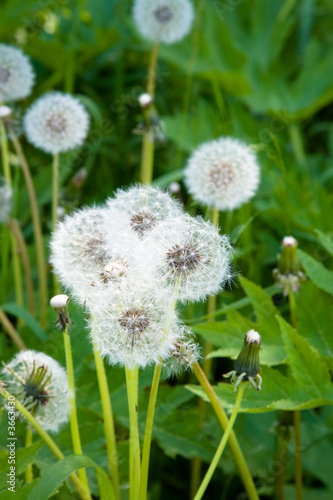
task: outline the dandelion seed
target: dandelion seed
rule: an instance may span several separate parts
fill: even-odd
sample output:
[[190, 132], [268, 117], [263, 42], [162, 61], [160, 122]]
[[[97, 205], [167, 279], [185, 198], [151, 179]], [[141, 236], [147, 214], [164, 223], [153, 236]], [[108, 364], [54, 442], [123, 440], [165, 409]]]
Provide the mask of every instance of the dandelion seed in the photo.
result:
[[162, 42], [166, 44], [171, 44], [180, 41], [189, 33], [192, 26], [194, 16], [194, 12], [192, 4], [189, 0], [136, 0], [133, 9], [133, 16], [138, 30], [143, 37], [154, 42]]
[[219, 210], [234, 210], [251, 199], [255, 194], [259, 185], [260, 171], [258, 163], [255, 155], [247, 145], [235, 139], [227, 137], [220, 138], [203, 144], [193, 153], [188, 162], [185, 171], [185, 182], [189, 192], [197, 202], [210, 207], [214, 206]]
[[81, 145], [86, 138], [89, 126], [89, 117], [87, 112], [79, 100], [73, 97], [69, 94], [64, 94], [60, 92], [52, 92], [38, 99], [30, 108], [24, 118], [24, 127], [28, 140], [36, 147], [46, 152], [55, 154], [67, 151]]
[[11, 362], [2, 369], [2, 373], [5, 381], [8, 385], [8, 391], [24, 406], [33, 414], [39, 424], [46, 430], [57, 432], [61, 424], [66, 423], [69, 418], [68, 387], [66, 371], [53, 359], [43, 353], [30, 350], [20, 351]]
[[20, 100], [30, 95], [35, 79], [35, 75], [29, 59], [20, 49], [6, 44], [0, 44], [0, 101], [6, 102]]

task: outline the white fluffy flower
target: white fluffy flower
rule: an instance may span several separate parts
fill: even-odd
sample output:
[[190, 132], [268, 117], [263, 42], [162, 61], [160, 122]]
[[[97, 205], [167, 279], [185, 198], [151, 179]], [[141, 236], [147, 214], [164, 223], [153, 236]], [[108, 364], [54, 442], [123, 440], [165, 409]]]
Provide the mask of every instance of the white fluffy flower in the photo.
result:
[[227, 236], [221, 236], [215, 226], [198, 217], [185, 216], [170, 223], [166, 223], [162, 229], [154, 234], [155, 246], [154, 254], [157, 260], [152, 259], [152, 264], [162, 286], [166, 284], [172, 289], [177, 288], [178, 298], [182, 301], [188, 301], [202, 300], [208, 295], [217, 293], [222, 289], [226, 282], [231, 280], [232, 276], [230, 265], [230, 259], [232, 250]]
[[89, 126], [89, 117], [87, 111], [77, 98], [70, 95], [59, 92], [51, 92], [38, 99], [30, 108], [24, 118], [24, 127], [27, 138], [36, 147], [46, 152], [54, 154], [64, 152], [81, 145], [86, 138]]
[[37, 352], [32, 350], [26, 350], [18, 353], [2, 370], [5, 381], [8, 385], [8, 391], [24, 406], [32, 413], [38, 422], [45, 430], [58, 431], [60, 425], [68, 421], [69, 415], [68, 388], [67, 376], [65, 370], [52, 358], [41, 352]]
[[235, 139], [227, 137], [222, 137], [218, 139], [204, 143], [197, 149], [193, 153], [189, 160], [185, 170], [185, 182], [188, 190], [195, 200], [204, 205], [209, 206], [214, 206], [219, 210], [234, 210], [251, 199], [255, 194], [259, 184], [260, 176], [260, 169], [255, 155], [247, 145]]
[[9, 188], [4, 179], [0, 178], [0, 223], [4, 222], [9, 215], [10, 214], [12, 197], [12, 190]]
[[16, 101], [17, 100], [22, 99], [30, 95], [35, 79], [35, 75], [29, 59], [19, 48], [4, 44], [0, 44], [0, 102]]
[[191, 28], [194, 16], [194, 12], [192, 4], [189, 0], [136, 0], [133, 9], [133, 16], [138, 30], [143, 37], [154, 42], [162, 42], [166, 44], [171, 44], [182, 40], [189, 32]]
[[96, 303], [92, 312], [91, 329], [91, 336], [102, 356], [106, 356], [111, 364], [118, 364], [132, 367], [136, 365], [143, 368], [152, 364], [159, 363], [169, 357], [174, 349], [174, 343], [182, 339], [183, 328], [178, 320], [170, 297], [160, 293], [158, 297], [154, 290], [143, 291], [134, 287], [131, 291], [114, 301], [110, 301], [108, 297], [104, 296]]

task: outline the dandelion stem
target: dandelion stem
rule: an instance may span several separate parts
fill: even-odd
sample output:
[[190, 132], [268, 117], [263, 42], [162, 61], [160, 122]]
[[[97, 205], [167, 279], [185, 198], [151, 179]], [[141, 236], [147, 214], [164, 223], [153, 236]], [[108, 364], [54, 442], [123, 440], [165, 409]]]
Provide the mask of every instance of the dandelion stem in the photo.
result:
[[42, 228], [36, 195], [35, 191], [29, 166], [19, 141], [12, 127], [10, 129], [11, 139], [15, 150], [19, 158], [22, 170], [25, 180], [28, 192], [30, 204], [36, 250], [39, 282], [40, 306], [40, 313], [42, 326], [46, 326], [47, 316], [47, 282], [45, 260], [45, 254], [43, 242]]
[[103, 412], [104, 424], [104, 428], [106, 439], [106, 443], [108, 459], [112, 482], [114, 487], [117, 500], [120, 500], [119, 476], [115, 429], [111, 402], [107, 379], [103, 361], [95, 344], [93, 344], [94, 357], [95, 361], [98, 382]]
[[151, 444], [154, 416], [156, 404], [158, 390], [162, 367], [162, 363], [155, 366], [155, 367], [151, 389], [146, 421], [145, 433], [144, 437], [142, 453], [141, 471], [139, 500], [146, 500], [147, 496], [148, 476]]
[[[15, 401], [15, 407], [26, 419], [38, 433], [58, 460], [62, 460], [65, 457], [59, 448], [48, 433], [46, 432], [33, 416], [22, 404], [3, 387], [0, 386], [0, 393], [8, 400]], [[80, 480], [75, 473], [73, 473], [69, 476], [76, 488], [82, 500], [91, 500], [91, 498]]]
[[[32, 445], [32, 437], [33, 439], [32, 429], [30, 425], [30, 424], [27, 425], [26, 434], [25, 447], [28, 447]], [[32, 464], [29, 464], [25, 472], [25, 477], [26, 483], [32, 482], [33, 478]]]
[[0, 309], [0, 322], [11, 338], [14, 343], [20, 350], [24, 350], [28, 348], [27, 347], [21, 338], [19, 334], [10, 321], [7, 316], [1, 308]]
[[239, 387], [234, 407], [230, 418], [220, 443], [212, 461], [204, 478], [197, 493], [194, 498], [194, 500], [200, 500], [204, 494], [218, 464], [223, 452], [231, 432], [239, 410], [244, 392], [246, 388], [247, 383], [242, 382]]
[[59, 183], [59, 153], [55, 153], [53, 157], [52, 174], [52, 228], [53, 232], [56, 228], [56, 227], [58, 220], [57, 210], [58, 206]]
[[134, 366], [133, 368], [125, 367], [128, 399], [130, 424], [130, 453], [129, 457], [130, 463], [129, 462], [130, 486], [130, 500], [137, 500], [139, 495], [140, 481], [140, 448], [138, 424], [138, 381], [139, 371], [138, 366]]
[[[243, 454], [235, 434], [233, 430], [231, 430], [228, 441], [231, 450], [233, 454], [240, 474], [249, 498], [251, 500], [259, 500], [258, 494]], [[201, 368], [197, 362], [192, 365], [194, 373], [210, 401], [222, 428], [225, 431], [228, 425], [229, 421], [225, 411], [222, 406], [216, 394]]]
[[[141, 163], [141, 184], [147, 184], [151, 183], [153, 176], [154, 150], [154, 137], [149, 125], [148, 123], [148, 130], [144, 133], [143, 138], [142, 148]], [[159, 45], [156, 43], [153, 48], [151, 56], [148, 74], [147, 88], [147, 92], [153, 99], [154, 95], [156, 76], [156, 69]]]
[[[75, 391], [74, 371], [70, 338], [68, 330], [68, 322], [63, 332], [64, 336], [64, 341], [66, 361], [67, 375], [68, 379], [69, 395], [70, 417], [70, 425], [74, 454], [78, 455], [82, 455], [82, 449], [80, 436], [77, 415]], [[90, 494], [89, 489], [88, 481], [85, 469], [78, 470], [78, 475], [88, 494], [88, 497], [91, 498]]]

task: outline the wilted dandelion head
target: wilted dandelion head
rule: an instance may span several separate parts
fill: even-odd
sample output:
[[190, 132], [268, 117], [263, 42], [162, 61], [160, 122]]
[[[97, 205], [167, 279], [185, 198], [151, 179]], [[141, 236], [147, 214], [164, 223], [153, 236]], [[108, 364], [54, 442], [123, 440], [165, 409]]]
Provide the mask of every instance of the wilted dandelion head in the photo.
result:
[[24, 127], [28, 140], [36, 147], [46, 152], [54, 154], [67, 151], [81, 145], [86, 138], [89, 126], [89, 117], [87, 112], [78, 99], [70, 95], [59, 92], [52, 92], [41, 97], [30, 108], [24, 118]]
[[167, 360], [165, 364], [165, 370], [168, 376], [177, 376], [187, 370], [191, 370], [193, 364], [199, 360], [201, 356], [201, 350], [199, 344], [194, 341], [192, 337], [192, 332], [189, 330], [185, 330], [184, 335], [182, 340], [174, 342], [174, 346], [170, 356]]
[[9, 215], [10, 214], [12, 197], [12, 191], [3, 178], [0, 177], [0, 223], [4, 222]]
[[58, 431], [60, 425], [68, 421], [69, 417], [68, 386], [66, 372], [54, 359], [42, 353], [30, 350], [20, 351], [2, 370], [5, 382], [8, 384], [8, 391], [24, 406], [33, 414], [38, 422], [45, 430]]
[[200, 203], [207, 206], [214, 206], [219, 210], [232, 210], [239, 207], [253, 197], [258, 187], [260, 178], [260, 171], [256, 156], [247, 145], [235, 139], [227, 137], [220, 138], [203, 144], [197, 149], [194, 152], [188, 161], [185, 171], [185, 182], [188, 189], [193, 198]]
[[164, 283], [172, 287], [177, 287], [178, 298], [183, 301], [202, 300], [208, 295], [217, 293], [232, 276], [230, 265], [231, 247], [228, 238], [219, 234], [217, 229], [210, 223], [205, 221], [201, 218], [194, 218], [187, 215], [171, 224], [166, 224], [156, 247], [159, 261], [157, 265], [157, 272]]
[[17, 100], [22, 99], [30, 95], [34, 83], [35, 75], [29, 59], [20, 49], [6, 44], [0, 44], [0, 102], [16, 101]]
[[133, 240], [132, 244], [134, 245], [136, 240], [143, 241], [166, 220], [176, 218], [181, 216], [183, 212], [177, 201], [173, 200], [169, 194], [159, 189], [154, 188], [150, 186], [135, 186], [127, 190], [117, 190], [115, 198], [108, 200], [105, 215], [105, 221], [104, 225], [109, 244], [113, 244], [117, 240], [123, 240], [127, 237]]
[[189, 32], [191, 28], [194, 16], [194, 12], [192, 4], [189, 0], [136, 0], [133, 9], [133, 16], [138, 30], [143, 37], [154, 42], [162, 42], [166, 44], [171, 44], [182, 40]]
[[122, 295], [118, 300], [110, 301], [105, 295], [96, 303], [92, 312], [91, 328], [92, 338], [102, 356], [107, 357], [110, 363], [131, 366], [137, 365], [143, 368], [149, 365], [161, 362], [169, 356], [174, 348], [174, 344], [177, 340], [182, 338], [183, 327], [179, 324], [176, 314], [170, 306], [170, 298], [166, 295], [149, 289], [141, 290], [134, 287], [126, 295]]

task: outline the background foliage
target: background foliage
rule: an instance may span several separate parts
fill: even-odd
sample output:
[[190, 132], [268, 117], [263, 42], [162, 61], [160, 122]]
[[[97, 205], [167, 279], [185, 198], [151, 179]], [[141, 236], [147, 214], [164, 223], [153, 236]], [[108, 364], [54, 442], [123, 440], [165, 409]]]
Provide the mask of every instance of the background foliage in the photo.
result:
[[[214, 342], [214, 372], [217, 392], [226, 409], [232, 408], [234, 397], [231, 386], [222, 381], [222, 374], [231, 370], [246, 331], [254, 326], [263, 337], [261, 356], [263, 383], [262, 392], [246, 391], [236, 429], [262, 498], [272, 498], [280, 466], [277, 454], [277, 410], [302, 408], [302, 437], [306, 500], [333, 498], [333, 481], [329, 459], [333, 454], [332, 322], [333, 259], [333, 126], [331, 122], [333, 93], [332, 3], [327, 0], [196, 1], [197, 20], [191, 35], [177, 45], [161, 47], [157, 73], [156, 106], [165, 125], [166, 140], [156, 145], [155, 182], [162, 187], [181, 178], [187, 156], [201, 142], [223, 135], [232, 135], [254, 145], [260, 159], [263, 180], [254, 201], [234, 212], [231, 222], [221, 215], [222, 232], [228, 223], [236, 253], [235, 266], [244, 277], [219, 297], [217, 321], [204, 320], [205, 304], [184, 306], [183, 315], [200, 338]], [[61, 203], [67, 212], [80, 205], [101, 202], [119, 186], [126, 186], [139, 180], [141, 137], [131, 133], [141, 119], [137, 98], [145, 87], [151, 45], [141, 39], [133, 26], [130, 0], [4, 0], [0, 7], [0, 36], [2, 41], [20, 45], [32, 59], [38, 79], [32, 96], [16, 108], [18, 130], [23, 112], [37, 96], [51, 89], [74, 91], [88, 108], [92, 121], [89, 137], [82, 149], [61, 158]], [[197, 456], [210, 463], [221, 436], [220, 426], [209, 407], [202, 429], [199, 423], [196, 394], [203, 395], [190, 373], [178, 379], [165, 379], [160, 387], [154, 431], [150, 479], [151, 500], [188, 497], [191, 458]], [[71, 306], [73, 325], [72, 338], [82, 440], [85, 453], [105, 469], [106, 459], [101, 410], [91, 349], [85, 329], [84, 313]], [[309, 279], [297, 296], [298, 333], [289, 326], [288, 302], [273, 284], [272, 274], [283, 235], [292, 234], [300, 241], [300, 259]], [[64, 363], [62, 333], [54, 330], [55, 318], [50, 310], [48, 332], [43, 332], [36, 321], [14, 304], [14, 291], [0, 286], [1, 306], [15, 323], [24, 314], [24, 324], [16, 324], [27, 346], [43, 351]], [[120, 446], [122, 483], [126, 484], [128, 473], [128, 415], [124, 371], [109, 367], [108, 375]], [[32, 169], [47, 246], [50, 232], [51, 172], [50, 157], [23, 142]], [[243, 490], [228, 449], [208, 491], [210, 498], [236, 498]], [[28, 197], [16, 157], [12, 155], [16, 187], [14, 215], [19, 219], [35, 266]], [[31, 460], [42, 476], [55, 460], [46, 446], [37, 441], [31, 448], [18, 450], [20, 473]], [[139, 424], [143, 432], [152, 373], [151, 369], [140, 373]], [[293, 440], [288, 448], [286, 498], [293, 498]], [[6, 362], [16, 351], [4, 333], [0, 337], [1, 358]], [[5, 488], [7, 453], [5, 445], [0, 451], [0, 488]], [[55, 437], [65, 454], [71, 454], [68, 428]], [[183, 189], [179, 195], [191, 213], [202, 214]], [[79, 188], [71, 179], [83, 167], [87, 172], [87, 180]], [[62, 486], [54, 498], [75, 498], [69, 484]], [[35, 483], [17, 489], [15, 499], [25, 499]], [[0, 420], [1, 446], [6, 440], [6, 418]], [[23, 446], [23, 424], [18, 429], [18, 442]], [[4, 500], [12, 494], [4, 489], [0, 496]], [[94, 472], [89, 468], [90, 478], [97, 488]]]

